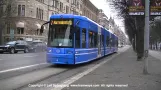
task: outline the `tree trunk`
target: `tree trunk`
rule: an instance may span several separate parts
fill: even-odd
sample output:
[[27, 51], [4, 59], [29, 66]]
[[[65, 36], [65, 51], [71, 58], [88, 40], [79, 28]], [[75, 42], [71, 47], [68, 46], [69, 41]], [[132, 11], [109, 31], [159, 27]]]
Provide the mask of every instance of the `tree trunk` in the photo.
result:
[[144, 53], [144, 30], [139, 30], [137, 31], [136, 44], [137, 58], [138, 61], [142, 60]]
[[158, 47], [157, 42], [156, 40], [155, 47], [156, 45], [156, 50], [158, 50]]
[[135, 44], [136, 42], [135, 41], [135, 37], [132, 41], [133, 50], [136, 52], [136, 48]]

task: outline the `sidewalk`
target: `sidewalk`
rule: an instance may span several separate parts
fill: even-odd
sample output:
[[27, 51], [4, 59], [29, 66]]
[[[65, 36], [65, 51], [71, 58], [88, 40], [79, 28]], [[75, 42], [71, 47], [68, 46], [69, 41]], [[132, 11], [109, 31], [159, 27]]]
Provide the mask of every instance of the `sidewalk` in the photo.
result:
[[[161, 60], [159, 60], [151, 56], [149, 56], [149, 75], [143, 75], [143, 61], [136, 61], [136, 54], [132, 51], [132, 47], [125, 52], [119, 55], [112, 60], [106, 63], [98, 68], [92, 72], [85, 76], [73, 83], [71, 84], [80, 85], [85, 85], [93, 84], [91, 85], [97, 84], [99, 85], [104, 84], [109, 86], [110, 87], [104, 86], [106, 87], [78, 87], [72, 87], [62, 89], [64, 90], [161, 90]], [[113, 86], [114, 85], [125, 85], [120, 87], [118, 86]], [[110, 86], [111, 84], [112, 86]]]

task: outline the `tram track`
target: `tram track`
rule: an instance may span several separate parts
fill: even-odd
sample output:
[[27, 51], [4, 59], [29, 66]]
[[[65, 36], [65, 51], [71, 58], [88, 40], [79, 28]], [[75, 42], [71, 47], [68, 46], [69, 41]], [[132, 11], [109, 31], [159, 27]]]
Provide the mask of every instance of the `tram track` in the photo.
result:
[[[33, 84], [31, 85], [42, 84], [40, 85], [47, 84], [54, 84], [59, 83], [64, 80], [71, 77], [72, 76], [77, 75], [79, 73], [83, 72], [88, 69], [95, 66], [96, 65], [100, 63], [108, 58], [111, 58], [112, 55], [109, 56], [104, 58], [101, 58], [97, 60], [87, 63], [79, 65], [72, 66], [74, 67], [70, 69], [69, 69], [57, 74], [51, 76], [40, 80], [30, 84]], [[24, 85], [26, 86], [21, 87], [15, 90], [25, 90], [32, 89], [27, 86], [29, 85]], [[35, 90], [40, 90], [40, 88], [36, 89], [35, 87], [34, 89], [32, 87], [33, 90], [37, 89]], [[44, 90], [44, 88], [42, 89], [41, 87], [41, 90]]]

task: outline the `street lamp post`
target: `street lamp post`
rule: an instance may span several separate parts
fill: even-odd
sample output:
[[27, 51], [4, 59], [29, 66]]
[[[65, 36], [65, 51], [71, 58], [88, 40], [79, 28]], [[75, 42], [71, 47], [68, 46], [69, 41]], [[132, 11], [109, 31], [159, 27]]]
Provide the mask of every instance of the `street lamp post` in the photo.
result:
[[145, 22], [144, 35], [144, 63], [143, 74], [148, 74], [148, 61], [147, 57], [148, 59], [149, 47], [149, 0], [145, 0]]

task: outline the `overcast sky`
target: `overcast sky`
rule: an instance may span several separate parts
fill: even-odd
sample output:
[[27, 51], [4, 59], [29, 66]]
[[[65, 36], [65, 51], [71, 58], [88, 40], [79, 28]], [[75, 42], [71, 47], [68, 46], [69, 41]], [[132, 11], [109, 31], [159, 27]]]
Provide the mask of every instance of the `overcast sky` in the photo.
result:
[[[122, 20], [116, 17], [117, 13], [116, 11], [112, 9], [112, 6], [111, 8], [108, 2], [106, 2], [106, 0], [89, 0], [99, 9], [102, 9], [108, 18], [111, 16], [112, 17], [115, 19], [115, 23], [119, 26], [120, 26], [121, 30], [124, 32], [125, 32], [124, 29], [124, 28], [123, 25], [124, 27]], [[108, 1], [113, 1], [111, 0], [107, 0]]]

